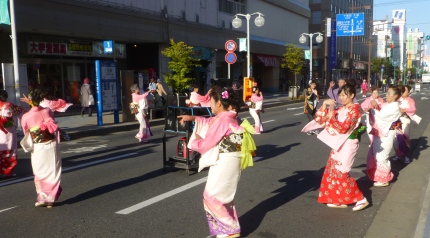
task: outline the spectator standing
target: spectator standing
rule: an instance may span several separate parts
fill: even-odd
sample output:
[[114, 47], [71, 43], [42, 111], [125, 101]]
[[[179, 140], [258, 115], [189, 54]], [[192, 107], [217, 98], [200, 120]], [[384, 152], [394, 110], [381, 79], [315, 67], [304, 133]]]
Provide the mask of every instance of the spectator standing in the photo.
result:
[[[319, 97], [318, 93], [316, 89], [316, 83], [313, 79], [310, 83], [308, 88], [303, 91], [304, 103], [304, 115], [305, 113], [307, 117], [309, 121], [309, 122], [313, 120], [316, 112], [316, 108], [319, 101]], [[307, 135], [318, 134], [317, 130], [313, 131], [311, 131], [307, 132]]]
[[89, 78], [85, 78], [84, 81], [83, 86], [82, 84], [80, 92], [81, 96], [81, 104], [82, 108], [81, 112], [81, 116], [83, 116], [87, 108], [88, 110], [88, 116], [91, 117], [92, 115], [92, 105], [94, 104], [91, 104], [90, 97], [92, 97], [92, 103], [94, 103], [94, 99], [92, 91], [89, 82], [90, 84], [90, 82]]
[[167, 100], [167, 95], [169, 94], [169, 90], [167, 86], [162, 80], [163, 79], [157, 79], [157, 83], [156, 86], [158, 95], [161, 96], [163, 103], [163, 105], [165, 105]]
[[387, 90], [387, 80], [388, 79], [384, 78], [382, 80], [382, 92], [386, 92]]

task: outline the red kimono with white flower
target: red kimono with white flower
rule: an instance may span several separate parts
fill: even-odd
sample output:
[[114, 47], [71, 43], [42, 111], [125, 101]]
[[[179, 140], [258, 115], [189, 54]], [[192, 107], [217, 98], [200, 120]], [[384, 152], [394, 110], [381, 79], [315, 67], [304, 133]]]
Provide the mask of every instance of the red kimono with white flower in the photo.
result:
[[[357, 185], [357, 184], [354, 178], [350, 177], [349, 173], [353, 164], [357, 152], [359, 147], [359, 141], [356, 139], [347, 139], [338, 150], [332, 149], [326, 166], [324, 172], [320, 187], [318, 199], [318, 203], [343, 204], [352, 204], [365, 198]], [[360, 122], [362, 114], [359, 108], [360, 104], [354, 104], [353, 106], [347, 107], [343, 106], [335, 110], [333, 115], [330, 119], [328, 116], [328, 110], [319, 110], [316, 114], [315, 121], [325, 126], [325, 128], [331, 135], [344, 134], [351, 134], [352, 131], [356, 129]]]

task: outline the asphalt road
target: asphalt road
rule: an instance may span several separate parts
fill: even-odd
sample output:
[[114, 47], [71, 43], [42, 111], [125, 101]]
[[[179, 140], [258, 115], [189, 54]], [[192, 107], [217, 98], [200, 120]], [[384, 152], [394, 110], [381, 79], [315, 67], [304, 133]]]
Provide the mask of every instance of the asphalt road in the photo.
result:
[[[162, 127], [153, 127], [154, 136], [148, 144], [139, 144], [134, 137], [135, 131], [118, 132], [104, 136], [89, 137], [61, 144], [63, 163], [62, 196], [52, 209], [34, 207], [36, 195], [33, 182], [29, 155], [19, 149], [19, 165], [15, 171], [18, 175], [15, 179], [0, 181], [0, 237], [166, 237], [205, 237], [209, 234], [202, 204], [202, 194], [207, 171], [187, 176], [186, 171], [169, 168], [165, 173], [162, 167]], [[360, 212], [352, 212], [352, 206], [345, 209], [331, 209], [317, 202], [318, 188], [330, 149], [315, 137], [299, 132], [307, 122], [301, 103], [266, 109], [262, 116], [265, 132], [254, 137], [258, 148], [255, 166], [243, 171], [235, 201], [244, 237], [363, 237], [391, 187], [375, 188], [364, 173], [369, 142], [367, 136], [363, 136], [351, 175], [356, 178], [361, 189], [372, 205]], [[417, 103], [418, 113], [423, 119], [420, 125], [412, 126], [412, 148], [429, 123], [430, 113], [426, 108], [430, 94], [429, 89], [413, 95]], [[168, 155], [173, 155], [179, 137], [168, 137]], [[392, 164], [396, 175], [405, 165], [399, 161]], [[253, 121], [245, 111], [239, 115]]]

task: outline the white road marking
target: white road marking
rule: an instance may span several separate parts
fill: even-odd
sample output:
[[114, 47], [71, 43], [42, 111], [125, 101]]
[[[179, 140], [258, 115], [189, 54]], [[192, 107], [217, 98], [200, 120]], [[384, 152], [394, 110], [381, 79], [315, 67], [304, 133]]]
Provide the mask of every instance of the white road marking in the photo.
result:
[[292, 114], [296, 116], [299, 115], [304, 115], [304, 113], [299, 113], [297, 114]]
[[270, 122], [274, 122], [276, 120], [270, 120], [262, 122], [264, 124]]
[[425, 100], [430, 98], [425, 97], [421, 97], [421, 100]]
[[260, 160], [264, 158], [265, 157], [254, 157], [253, 160], [255, 162]]
[[293, 108], [287, 108], [287, 110], [295, 110], [303, 108], [304, 107], [297, 107]]
[[124, 209], [117, 212], [115, 213], [118, 214], [126, 215], [146, 207], [165, 199], [189, 189], [201, 184], [207, 181], [207, 177], [205, 177], [200, 179], [180, 187], [152, 198]]
[[[76, 169], [89, 166], [92, 165], [106, 162], [122, 158], [133, 155], [135, 155], [138, 153], [130, 153], [118, 156], [117, 156], [110, 158], [87, 163], [70, 167], [64, 168], [63, 167], [62, 172], [66, 172], [67, 171]], [[34, 179], [34, 176], [30, 176], [22, 178], [12, 180], [10, 181], [2, 182], [0, 183], [0, 187], [1, 187], [17, 183]]]
[[1, 210], [0, 209], [0, 214], [2, 212], [16, 208], [18, 206], [15, 206], [13, 207]]
[[91, 152], [96, 150], [97, 149], [106, 148], [107, 146], [107, 144], [102, 144], [104, 145], [100, 145], [92, 147], [82, 147], [74, 149], [69, 149], [61, 153], [67, 154], [68, 153], [76, 153]]

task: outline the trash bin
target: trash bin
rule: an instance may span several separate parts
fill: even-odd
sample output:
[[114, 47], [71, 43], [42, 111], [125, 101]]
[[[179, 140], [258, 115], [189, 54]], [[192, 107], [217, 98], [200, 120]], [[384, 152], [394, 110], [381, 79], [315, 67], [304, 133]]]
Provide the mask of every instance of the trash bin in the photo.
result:
[[300, 87], [301, 86], [290, 86], [289, 88], [289, 92], [288, 94], [289, 98], [297, 98], [299, 93], [298, 94]]

